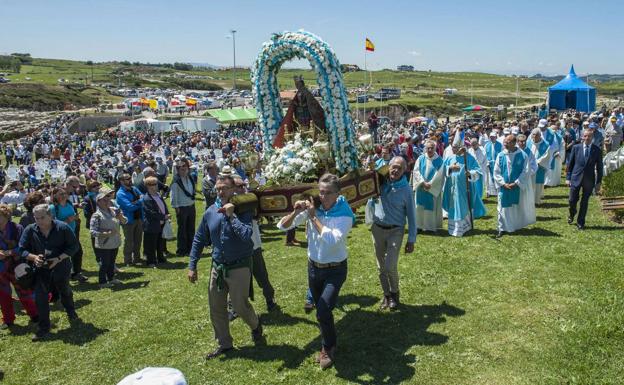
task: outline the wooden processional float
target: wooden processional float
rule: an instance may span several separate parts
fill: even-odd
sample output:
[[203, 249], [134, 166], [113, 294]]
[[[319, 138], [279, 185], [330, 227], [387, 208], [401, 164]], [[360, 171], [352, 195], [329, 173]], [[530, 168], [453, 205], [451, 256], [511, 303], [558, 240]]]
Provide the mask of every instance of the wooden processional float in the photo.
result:
[[[269, 42], [265, 42], [254, 63], [251, 73], [252, 89], [258, 115], [258, 122], [263, 135], [264, 151], [268, 158], [284, 141], [293, 137], [296, 130], [302, 136], [315, 140], [312, 147], [320, 160], [316, 179], [326, 170], [340, 176], [340, 192], [354, 209], [362, 205], [370, 198], [379, 195], [381, 175], [388, 171], [377, 172], [369, 165], [360, 165], [358, 147], [366, 151], [373, 150], [373, 139], [369, 134], [356, 139], [356, 131], [351, 117], [339, 62], [330, 46], [314, 34], [304, 31], [279, 33], [274, 34]], [[260, 216], [281, 216], [293, 211], [295, 202], [310, 197], [318, 198], [318, 185], [315, 180], [308, 183], [287, 183], [258, 187], [256, 181], [250, 180], [250, 193], [234, 197], [232, 201], [237, 207], [237, 211], [255, 209]], [[320, 103], [313, 98], [308, 90], [304, 88], [302, 78], [295, 79], [298, 91], [285, 116], [282, 108], [277, 80], [277, 73], [284, 62], [295, 58], [308, 60], [316, 74], [320, 97]], [[247, 170], [255, 170], [259, 160], [258, 154], [252, 151], [242, 152], [240, 157]], [[295, 115], [302, 109], [312, 117], [303, 124], [299, 123]], [[307, 106], [301, 104], [308, 96]]]

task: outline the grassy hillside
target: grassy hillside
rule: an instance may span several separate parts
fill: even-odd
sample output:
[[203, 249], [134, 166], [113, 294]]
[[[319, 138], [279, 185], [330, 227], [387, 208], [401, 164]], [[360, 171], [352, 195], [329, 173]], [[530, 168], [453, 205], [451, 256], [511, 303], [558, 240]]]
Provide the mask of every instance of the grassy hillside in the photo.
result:
[[[363, 71], [344, 73], [345, 85], [350, 88], [371, 85], [370, 93], [384, 87], [397, 87], [402, 89], [402, 99], [384, 103], [373, 102], [357, 106], [367, 108], [399, 104], [409, 110], [428, 109], [436, 111], [456, 112], [471, 102], [491, 106], [516, 104], [516, 97], [518, 106], [526, 106], [543, 102], [546, 96], [546, 89], [555, 82], [525, 78], [517, 79], [513, 77], [473, 72], [437, 72], [425, 71], [403, 72], [384, 70], [367, 73]], [[115, 63], [97, 63], [90, 65], [85, 62], [51, 59], [40, 59], [34, 58], [32, 65], [23, 65], [20, 74], [13, 74], [9, 76], [13, 83], [29, 83], [51, 85], [58, 85], [61, 78], [70, 83], [89, 84], [110, 84], [115, 86], [176, 88], [194, 86], [204, 89], [232, 88], [234, 76], [239, 88], [250, 88], [250, 75], [248, 69], [226, 70], [215, 70], [198, 68], [188, 71], [152, 66]], [[307, 84], [313, 87], [316, 83], [315, 75], [311, 69], [282, 69], [277, 76], [280, 89], [294, 89], [293, 78], [295, 74], [303, 76]], [[615, 97], [624, 95], [624, 80], [591, 84], [597, 87], [599, 96]], [[457, 94], [451, 97], [442, 96], [443, 88], [457, 88]], [[180, 79], [185, 75], [193, 75], [200, 79]], [[105, 99], [107, 94], [101, 89], [100, 98]], [[352, 97], [352, 108], [356, 106]]]
[[67, 104], [79, 107], [90, 107], [98, 104], [99, 98], [95, 95], [99, 92], [81, 87], [52, 86], [41, 84], [4, 84], [0, 85], [0, 107], [6, 107], [41, 111], [62, 110]]

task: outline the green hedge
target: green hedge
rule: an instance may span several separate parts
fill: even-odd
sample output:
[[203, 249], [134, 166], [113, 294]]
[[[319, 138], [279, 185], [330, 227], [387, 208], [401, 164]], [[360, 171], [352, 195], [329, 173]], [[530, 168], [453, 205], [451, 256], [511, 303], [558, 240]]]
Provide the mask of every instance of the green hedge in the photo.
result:
[[[624, 167], [621, 168], [609, 174], [603, 178], [602, 187], [602, 195], [605, 197], [609, 197], [624, 196]], [[624, 221], [624, 210], [614, 210], [613, 214], [616, 221], [620, 223]]]

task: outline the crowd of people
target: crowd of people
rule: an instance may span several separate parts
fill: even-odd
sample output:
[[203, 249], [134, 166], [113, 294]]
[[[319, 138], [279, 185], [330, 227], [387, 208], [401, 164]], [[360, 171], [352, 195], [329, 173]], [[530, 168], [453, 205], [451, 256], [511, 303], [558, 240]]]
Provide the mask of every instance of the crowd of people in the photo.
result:
[[[171, 255], [189, 258], [188, 280], [197, 282], [197, 265], [204, 247], [212, 246], [209, 292], [210, 316], [219, 347], [206, 358], [218, 357], [234, 348], [228, 322], [239, 317], [250, 327], [254, 342], [264, 341], [262, 323], [249, 299], [251, 276], [261, 287], [268, 311], [278, 307], [264, 260], [258, 220], [249, 212], [237, 212], [231, 201], [235, 195], [246, 193], [251, 179], [262, 180], [262, 167], [246, 171], [240, 155], [244, 151], [262, 152], [262, 133], [254, 124], [243, 124], [209, 135], [174, 132], [169, 133], [104, 131], [85, 133], [70, 132], [69, 126], [76, 115], [61, 116], [32, 135], [1, 145], [6, 160], [0, 172], [4, 187], [0, 193], [0, 302], [4, 329], [10, 329], [16, 321], [11, 299], [14, 291], [37, 330], [32, 341], [46, 340], [50, 333], [49, 303], [60, 300], [71, 322], [80, 322], [73, 300], [70, 282], [85, 283], [82, 258], [90, 247], [99, 266], [98, 283], [102, 289], [122, 284], [116, 272], [135, 264], [157, 269]], [[624, 120], [623, 109], [588, 114], [571, 111], [541, 119], [534, 118], [467, 125], [457, 122], [380, 126], [372, 112], [367, 125], [373, 138], [373, 150], [362, 153], [362, 163], [378, 170], [383, 175], [380, 195], [366, 204], [366, 222], [371, 225], [372, 243], [377, 260], [381, 295], [380, 309], [393, 311], [401, 307], [398, 262], [400, 252], [413, 253], [418, 232], [438, 233], [446, 216], [450, 236], [463, 236], [473, 228], [475, 220], [487, 215], [483, 199], [497, 197], [497, 236], [518, 231], [536, 222], [536, 212], [547, 186], [560, 186], [562, 174], [570, 188], [568, 222], [583, 230], [590, 195], [600, 189], [603, 153], [620, 147]], [[323, 369], [334, 364], [337, 337], [331, 312], [347, 275], [348, 234], [355, 222], [354, 213], [340, 191], [337, 175], [325, 174], [319, 178], [319, 200], [298, 200], [293, 212], [277, 221], [277, 227], [288, 233], [286, 245], [295, 244], [294, 228], [305, 223], [308, 243], [308, 289], [305, 310], [315, 309], [323, 342], [317, 360]], [[177, 224], [176, 251], [167, 251], [166, 239], [173, 239], [172, 220]], [[80, 231], [89, 231], [90, 245], [80, 244]], [[203, 196], [205, 210], [196, 202]], [[195, 226], [198, 209], [202, 220]], [[123, 258], [117, 261], [120, 248]]]

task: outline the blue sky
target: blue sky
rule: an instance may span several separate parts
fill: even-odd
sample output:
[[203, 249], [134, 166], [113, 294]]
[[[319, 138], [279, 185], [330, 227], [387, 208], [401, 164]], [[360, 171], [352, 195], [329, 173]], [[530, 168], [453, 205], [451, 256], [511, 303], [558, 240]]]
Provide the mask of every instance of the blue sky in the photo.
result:
[[[230, 29], [237, 29], [236, 44], [237, 65], [251, 65], [263, 42], [269, 39], [272, 33], [303, 28], [320, 36], [333, 47], [341, 63], [364, 64], [364, 38], [370, 37], [377, 49], [367, 57], [369, 69], [395, 68], [398, 64], [409, 64], [423, 70], [563, 74], [573, 62], [578, 73], [624, 73], [624, 51], [622, 47], [624, 2], [620, 1], [444, 1], [393, 1], [389, 0], [331, 1], [210, 1], [30, 0], [0, 0], [0, 19], [2, 23], [0, 53], [29, 52], [36, 57], [102, 61], [121, 60], [148, 62], [198, 62], [230, 66], [232, 62], [232, 40], [225, 37]], [[289, 66], [304, 67], [307, 63], [295, 62]]]

